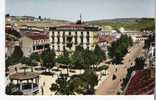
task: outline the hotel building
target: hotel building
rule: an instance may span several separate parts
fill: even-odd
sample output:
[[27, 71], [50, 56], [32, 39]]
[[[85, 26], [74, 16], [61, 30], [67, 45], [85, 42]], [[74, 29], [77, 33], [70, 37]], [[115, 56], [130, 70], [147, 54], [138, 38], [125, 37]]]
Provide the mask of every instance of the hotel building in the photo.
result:
[[101, 30], [97, 27], [92, 27], [87, 25], [81, 24], [68, 24], [70, 25], [58, 26], [54, 27], [50, 27], [49, 31], [49, 35], [50, 47], [52, 50], [53, 48], [56, 53], [56, 55], [60, 55], [64, 50], [66, 50], [70, 52], [75, 51], [76, 47], [76, 46], [81, 45], [84, 49], [88, 48], [89, 50], [93, 50], [97, 41], [97, 36], [98, 36], [97, 32]]

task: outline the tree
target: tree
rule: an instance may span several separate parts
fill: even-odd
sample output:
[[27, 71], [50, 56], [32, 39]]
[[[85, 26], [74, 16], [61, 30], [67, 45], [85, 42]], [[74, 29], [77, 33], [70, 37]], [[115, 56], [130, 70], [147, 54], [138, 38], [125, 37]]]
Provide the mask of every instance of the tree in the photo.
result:
[[4, 16], [6, 17], [10, 17], [10, 14], [8, 13]]
[[82, 69], [83, 67], [83, 59], [82, 52], [84, 51], [83, 47], [79, 45], [79, 46], [76, 47], [76, 49], [71, 56], [72, 61], [71, 62], [74, 68]]
[[34, 54], [33, 52], [30, 56], [31, 59], [38, 61], [40, 61], [40, 56], [36, 51]]
[[94, 91], [95, 84], [96, 86], [98, 82], [98, 78], [95, 72], [94, 71], [89, 69], [90, 70], [86, 70], [83, 74], [77, 76], [71, 77], [70, 81], [71, 81], [72, 86], [74, 87], [74, 91], [80, 94], [88, 94], [86, 95], [90, 94], [94, 94], [95, 89]]
[[63, 53], [63, 55], [61, 55], [57, 58], [57, 62], [63, 64], [65, 67], [66, 65], [67, 70], [67, 74], [69, 74], [69, 70], [68, 67], [71, 67], [71, 60], [68, 52], [65, 50]]
[[9, 66], [12, 65], [19, 63], [21, 59], [23, 56], [23, 52], [19, 46], [15, 46], [15, 48], [12, 55], [5, 60], [6, 64], [6, 68], [7, 70]]
[[33, 62], [31, 58], [27, 57], [22, 57], [20, 61], [21, 63], [31, 67], [31, 71], [33, 72], [33, 66], [37, 66], [37, 63]]
[[68, 80], [66, 75], [62, 74], [60, 74], [60, 75], [56, 81], [56, 85], [54, 82], [51, 86], [50, 89], [52, 91], [56, 91], [56, 93], [54, 94], [63, 95], [74, 95], [74, 89], [70, 83], [70, 81]]
[[145, 63], [145, 58], [141, 57], [135, 59], [135, 64], [134, 69], [137, 70], [144, 69]]
[[20, 46], [15, 46], [15, 48], [13, 54], [11, 55], [12, 57], [20, 59], [22, 56], [23, 58], [23, 52]]
[[41, 15], [40, 17], [39, 15], [38, 18], [41, 22], [42, 18]]
[[27, 57], [23, 57], [21, 60], [22, 65], [23, 64], [27, 64], [25, 65], [31, 66], [32, 63], [31, 59], [30, 59]]
[[106, 59], [106, 55], [105, 54], [98, 45], [96, 45], [94, 51], [93, 50], [94, 54], [94, 58], [96, 58], [94, 60], [97, 67], [97, 64], [101, 63], [102, 61]]
[[51, 51], [49, 47], [48, 49], [42, 52], [41, 57], [42, 61], [42, 65], [48, 69], [50, 73], [50, 69], [55, 65], [55, 53], [52, 49]]
[[118, 64], [121, 63], [122, 59], [128, 51], [128, 47], [132, 46], [133, 44], [131, 37], [129, 37], [126, 35], [121, 35], [120, 39], [119, 39], [116, 41], [112, 43], [110, 47], [108, 47], [108, 52], [109, 50], [108, 55], [112, 58], [113, 62], [114, 63]]

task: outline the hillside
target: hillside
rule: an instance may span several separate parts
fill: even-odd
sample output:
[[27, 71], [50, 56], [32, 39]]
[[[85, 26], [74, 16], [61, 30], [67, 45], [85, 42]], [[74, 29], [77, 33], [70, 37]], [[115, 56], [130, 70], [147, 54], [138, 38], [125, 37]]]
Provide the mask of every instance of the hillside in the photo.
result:
[[141, 31], [145, 29], [148, 29], [154, 31], [154, 18], [120, 18], [116, 19], [112, 19], [98, 20], [85, 22], [93, 25], [98, 25], [102, 26], [105, 25], [109, 25], [113, 27], [115, 29], [120, 29], [118, 28], [123, 27], [128, 30], [136, 30]]
[[[70, 23], [69, 21], [63, 20], [50, 20], [46, 21], [16, 21], [16, 24], [19, 26], [26, 25], [30, 26], [43, 27], [47, 27], [59, 25]], [[10, 22], [5, 22], [8, 23]]]

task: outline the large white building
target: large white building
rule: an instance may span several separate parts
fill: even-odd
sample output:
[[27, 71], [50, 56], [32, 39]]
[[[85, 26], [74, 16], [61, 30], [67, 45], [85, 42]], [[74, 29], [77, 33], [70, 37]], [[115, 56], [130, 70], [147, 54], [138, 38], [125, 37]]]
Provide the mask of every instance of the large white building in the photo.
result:
[[50, 27], [49, 33], [50, 47], [52, 50], [53, 48], [56, 53], [56, 55], [59, 55], [65, 50], [72, 52], [73, 51], [76, 49], [76, 46], [81, 45], [84, 49], [88, 48], [89, 50], [93, 50], [97, 41], [97, 34], [98, 36], [97, 32], [101, 30], [97, 27], [92, 27], [87, 25], [81, 24], [70, 24], [68, 25], [54, 27]]

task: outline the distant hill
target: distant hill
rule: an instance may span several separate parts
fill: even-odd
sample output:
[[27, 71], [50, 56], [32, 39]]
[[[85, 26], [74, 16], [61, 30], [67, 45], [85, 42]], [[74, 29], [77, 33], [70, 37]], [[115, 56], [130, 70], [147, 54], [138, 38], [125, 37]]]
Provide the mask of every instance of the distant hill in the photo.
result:
[[16, 22], [18, 26], [25, 25], [31, 26], [42, 27], [49, 27], [59, 25], [70, 23], [69, 21], [61, 20], [51, 20], [47, 21], [16, 21]]
[[123, 27], [128, 30], [137, 30], [142, 31], [140, 30], [148, 29], [154, 31], [154, 24], [155, 26], [154, 22], [154, 18], [118, 18], [116, 19], [104, 19], [100, 20], [88, 21], [86, 23], [94, 25], [98, 25], [102, 26], [105, 25], [109, 25], [113, 27], [115, 29], [120, 29], [118, 28]]

